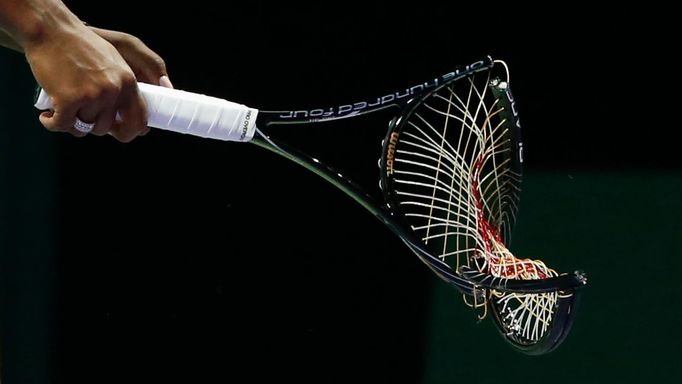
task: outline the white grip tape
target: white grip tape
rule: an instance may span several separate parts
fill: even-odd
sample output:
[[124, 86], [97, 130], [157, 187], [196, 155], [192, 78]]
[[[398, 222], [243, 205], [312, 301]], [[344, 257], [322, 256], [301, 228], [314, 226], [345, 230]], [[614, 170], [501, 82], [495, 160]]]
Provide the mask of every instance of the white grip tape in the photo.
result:
[[[213, 97], [138, 82], [139, 89], [146, 102], [148, 110], [148, 126], [156, 128], [208, 138], [231, 141], [248, 141], [253, 138], [256, 128], [257, 109], [249, 108], [244, 105]], [[42, 89], [36, 101], [35, 107], [41, 110], [48, 110], [53, 108], [50, 98]], [[120, 115], [116, 118], [120, 120]]]

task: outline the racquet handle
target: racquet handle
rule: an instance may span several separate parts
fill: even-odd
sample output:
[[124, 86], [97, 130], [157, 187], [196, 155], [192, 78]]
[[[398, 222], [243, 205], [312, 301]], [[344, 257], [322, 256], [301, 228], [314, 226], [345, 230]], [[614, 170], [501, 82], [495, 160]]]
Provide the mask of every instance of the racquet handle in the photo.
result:
[[[199, 94], [142, 83], [138, 83], [139, 91], [144, 98], [148, 109], [148, 126], [161, 129], [208, 138], [231, 141], [250, 141], [255, 132], [258, 110], [239, 104], [222, 99]], [[41, 89], [34, 106], [41, 110], [52, 110], [53, 106], [50, 98], [45, 91]], [[117, 120], [122, 120], [119, 114]]]

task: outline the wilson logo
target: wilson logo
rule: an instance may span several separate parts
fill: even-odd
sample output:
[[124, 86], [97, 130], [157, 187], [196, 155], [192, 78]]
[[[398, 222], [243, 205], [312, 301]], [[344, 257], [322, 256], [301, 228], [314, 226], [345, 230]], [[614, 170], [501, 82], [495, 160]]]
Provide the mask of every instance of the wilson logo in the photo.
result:
[[394, 161], [397, 142], [398, 142], [399, 133], [395, 132], [392, 132], [389, 138], [389, 141], [386, 152], [386, 166], [387, 174], [393, 174]]

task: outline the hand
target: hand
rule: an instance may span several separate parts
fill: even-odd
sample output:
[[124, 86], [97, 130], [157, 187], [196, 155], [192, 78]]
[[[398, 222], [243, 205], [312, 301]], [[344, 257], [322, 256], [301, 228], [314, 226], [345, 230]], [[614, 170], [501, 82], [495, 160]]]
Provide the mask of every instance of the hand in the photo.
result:
[[115, 47], [133, 71], [138, 81], [150, 84], [158, 85], [169, 88], [174, 88], [168, 77], [165, 63], [161, 57], [149, 48], [138, 38], [126, 33], [98, 28], [90, 27], [95, 33], [106, 40]]
[[[95, 123], [92, 133], [96, 135], [110, 134], [122, 142], [128, 142], [138, 136], [148, 133], [146, 105], [138, 90], [135, 74], [126, 61], [113, 45], [82, 24], [75, 24], [47, 30], [35, 41], [27, 41], [23, 45], [25, 55], [39, 84], [51, 95], [54, 111], [43, 112], [40, 116], [40, 121], [48, 130], [69, 132], [78, 137], [86, 135], [73, 127], [77, 118], [88, 123]], [[150, 73], [146, 68], [144, 60], [140, 60], [137, 68], [144, 68], [142, 74]], [[114, 121], [117, 113], [121, 115], [123, 122]], [[129, 49], [129, 55], [135, 58], [134, 49]]]

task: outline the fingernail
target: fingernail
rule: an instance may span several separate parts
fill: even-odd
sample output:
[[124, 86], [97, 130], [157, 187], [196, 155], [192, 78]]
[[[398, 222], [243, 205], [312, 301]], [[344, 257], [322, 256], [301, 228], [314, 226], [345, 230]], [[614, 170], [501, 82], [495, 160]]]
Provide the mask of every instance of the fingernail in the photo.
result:
[[168, 76], [165, 75], [160, 77], [159, 82], [160, 86], [168, 88], [174, 88]]

